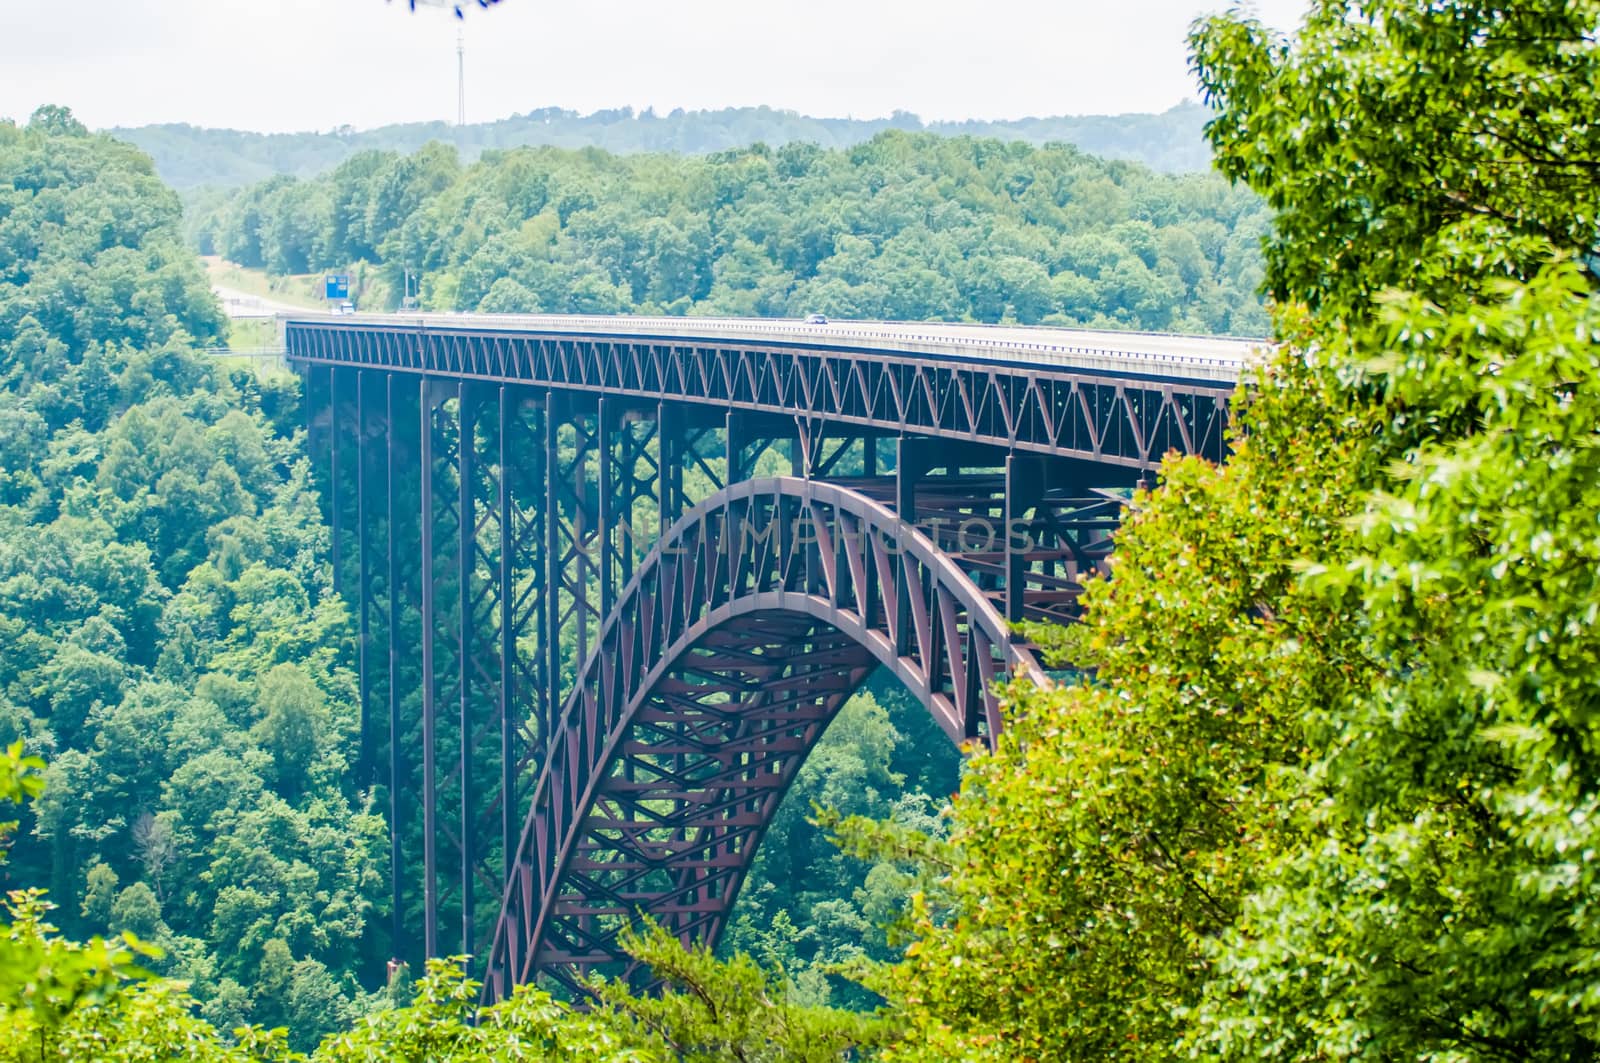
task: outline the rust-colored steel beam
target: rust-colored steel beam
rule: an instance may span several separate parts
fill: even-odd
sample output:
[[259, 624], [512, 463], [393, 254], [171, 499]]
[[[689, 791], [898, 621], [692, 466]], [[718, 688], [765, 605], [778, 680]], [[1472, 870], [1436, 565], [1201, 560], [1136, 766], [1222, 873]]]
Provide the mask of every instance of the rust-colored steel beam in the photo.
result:
[[626, 396], [804, 418], [884, 432], [930, 435], [1149, 471], [1171, 450], [1221, 460], [1226, 450], [1227, 401], [1233, 386], [1213, 381], [1145, 378], [1073, 371], [1051, 364], [970, 361], [893, 352], [779, 346], [737, 341], [545, 335], [471, 328], [353, 322], [290, 321], [285, 332], [290, 361], [303, 365], [349, 365], [450, 378], [536, 385], [596, 395]]
[[[808, 752], [836, 711], [874, 667], [887, 666], [920, 698], [953, 741], [991, 741], [1001, 726], [992, 683], [1010, 672], [1045, 680], [1028, 650], [1015, 645], [999, 610], [937, 545], [876, 501], [837, 485], [791, 478], [741, 481], [711, 496], [680, 517], [623, 590], [557, 722], [508, 884], [485, 978], [490, 1000], [540, 973], [577, 986], [581, 974], [597, 970], [629, 977], [631, 966], [616, 937], [641, 911], [687, 940], [715, 940], [730, 911], [764, 829]], [[904, 633], [890, 603], [911, 603]]]

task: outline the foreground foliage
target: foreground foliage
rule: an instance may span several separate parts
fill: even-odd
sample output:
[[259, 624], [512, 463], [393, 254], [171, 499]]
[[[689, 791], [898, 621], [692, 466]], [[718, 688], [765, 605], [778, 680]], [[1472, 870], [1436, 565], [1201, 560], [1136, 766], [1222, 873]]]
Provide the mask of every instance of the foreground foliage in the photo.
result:
[[[856, 1013], [792, 1003], [783, 984], [770, 979], [746, 956], [722, 963], [703, 950], [688, 950], [659, 927], [626, 938], [626, 947], [664, 983], [657, 995], [639, 996], [626, 983], [593, 982], [594, 1006], [582, 1013], [533, 986], [521, 986], [502, 1003], [480, 1010], [480, 985], [461, 974], [461, 958], [431, 961], [407, 1004], [374, 1009], [347, 1032], [328, 1037], [308, 1056], [294, 1049], [295, 1031], [240, 1025], [225, 1035], [195, 1013], [202, 1010], [182, 982], [154, 978], [138, 961], [162, 959], [162, 951], [126, 931], [109, 941], [96, 936], [86, 946], [65, 938], [45, 919], [50, 907], [35, 890], [12, 894], [0, 932], [0, 1060], [81, 1060], [128, 1061], [177, 1058], [252, 1063], [309, 1059], [318, 1063], [392, 1060], [444, 1063], [497, 1059], [565, 1059], [615, 1063], [712, 1063], [721, 1059], [838, 1061], [888, 1037], [884, 1021]], [[0, 756], [0, 802], [20, 803], [42, 792], [41, 763], [13, 747]]]
[[1210, 132], [1224, 171], [1258, 189], [1280, 211], [1267, 262], [1286, 346], [1260, 370], [1238, 416], [1245, 433], [1226, 468], [1169, 462], [1160, 489], [1137, 498], [1119, 539], [1116, 581], [1091, 589], [1090, 623], [1076, 633], [1034, 632], [1068, 663], [1096, 669], [1092, 683], [1059, 693], [1012, 691], [1015, 725], [996, 754], [977, 763], [954, 809], [946, 877], [926, 894], [906, 961], [876, 976], [917, 1032], [890, 1053], [899, 1058], [1575, 1059], [1597, 1051], [1593, 815], [1600, 792], [1596, 704], [1600, 474], [1593, 464], [1600, 389], [1600, 314], [1594, 279], [1600, 6], [1336, 3], [1318, 3], [1292, 45], [1235, 16], [1200, 24], [1194, 39], [1197, 68], [1220, 113]]

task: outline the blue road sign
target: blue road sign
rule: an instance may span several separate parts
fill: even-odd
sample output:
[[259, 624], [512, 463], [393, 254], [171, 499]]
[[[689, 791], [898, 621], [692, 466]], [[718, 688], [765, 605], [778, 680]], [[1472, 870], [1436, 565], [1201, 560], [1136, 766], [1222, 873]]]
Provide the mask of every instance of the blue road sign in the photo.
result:
[[338, 274], [327, 274], [325, 278], [325, 298], [332, 300], [348, 299], [350, 278], [348, 273], [340, 273]]

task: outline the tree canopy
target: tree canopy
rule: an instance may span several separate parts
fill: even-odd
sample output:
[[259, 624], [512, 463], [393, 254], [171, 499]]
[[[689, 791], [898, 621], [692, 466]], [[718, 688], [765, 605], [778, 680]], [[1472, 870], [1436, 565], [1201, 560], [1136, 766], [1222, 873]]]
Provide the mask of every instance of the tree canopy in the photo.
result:
[[1169, 461], [1157, 490], [1138, 496], [1118, 539], [1116, 579], [1090, 590], [1088, 624], [1074, 632], [1035, 631], [1043, 644], [1094, 678], [1064, 692], [1012, 691], [1013, 726], [996, 755], [975, 764], [955, 805], [943, 876], [919, 903], [908, 958], [876, 979], [916, 1031], [888, 1053], [897, 1058], [1575, 1059], [1596, 1052], [1590, 824], [1600, 782], [1594, 759], [1597, 477], [1589, 465], [1600, 369], [1593, 265], [1595, 129], [1598, 8], [1321, 1], [1292, 41], [1236, 14], [1199, 23], [1192, 39], [1197, 70], [1219, 113], [1210, 130], [1222, 170], [1257, 189], [1277, 210], [1266, 270], [1284, 344], [1238, 397], [1239, 437], [1225, 467]]
[[[186, 982], [208, 1016], [225, 1027], [248, 1018], [294, 1024], [308, 1040], [368, 997], [351, 972], [384, 956], [367, 923], [382, 892], [378, 869], [385, 827], [347, 777], [354, 744], [352, 627], [318, 559], [327, 539], [294, 424], [294, 383], [240, 372], [231, 378], [197, 348], [219, 342], [225, 324], [192, 253], [180, 241], [180, 204], [136, 149], [86, 132], [63, 108], [42, 108], [25, 129], [0, 125], [0, 425], [0, 694], [0, 745], [15, 741], [48, 760], [47, 786], [16, 837], [9, 872], [13, 880], [49, 886], [65, 931], [78, 936], [125, 934], [161, 948], [150, 968]], [[15, 912], [41, 950], [64, 947], [29, 900]], [[289, 971], [275, 989], [261, 973], [277, 949]]]
[[704, 158], [530, 149], [491, 153], [464, 169], [450, 148], [434, 142], [409, 156], [364, 152], [314, 181], [273, 178], [226, 199], [197, 203], [190, 229], [200, 248], [280, 275], [349, 268], [369, 308], [398, 305], [409, 277], [424, 309], [504, 312], [647, 313], [798, 317], [810, 312], [848, 318], [1076, 324], [1097, 327], [1263, 335], [1269, 326], [1256, 292], [1261, 279], [1258, 243], [1270, 224], [1260, 199], [1213, 176], [1173, 177], [1084, 155], [1073, 148], [890, 132], [847, 151], [796, 143], [775, 150], [759, 145]]

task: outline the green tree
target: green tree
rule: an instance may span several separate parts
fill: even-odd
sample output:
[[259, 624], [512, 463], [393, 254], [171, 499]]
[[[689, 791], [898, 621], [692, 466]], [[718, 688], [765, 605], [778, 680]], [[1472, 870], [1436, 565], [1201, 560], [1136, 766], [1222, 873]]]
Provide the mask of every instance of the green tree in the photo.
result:
[[309, 768], [318, 751], [322, 732], [326, 726], [327, 712], [322, 694], [304, 671], [292, 664], [279, 664], [262, 679], [260, 696], [261, 720], [254, 728], [259, 740], [272, 757], [275, 781], [279, 791], [290, 797], [298, 793], [308, 784]]
[[110, 923], [112, 929], [120, 933], [136, 935], [141, 938], [154, 939], [162, 929], [161, 906], [155, 894], [145, 882], [135, 882], [118, 893], [112, 906]]
[[80, 913], [90, 926], [100, 928], [109, 928], [113, 919], [113, 904], [117, 895], [118, 877], [116, 871], [104, 862], [96, 861], [90, 868], [86, 877], [86, 888]]
[[1267, 265], [1285, 343], [1239, 399], [1241, 435], [1225, 468], [1169, 461], [1158, 490], [1139, 497], [1119, 537], [1117, 579], [1089, 590], [1089, 623], [1072, 633], [1034, 630], [1042, 645], [1093, 676], [1067, 691], [1010, 690], [1013, 724], [996, 755], [975, 762], [954, 807], [950, 844], [932, 855], [947, 876], [917, 902], [907, 960], [873, 979], [908, 1015], [912, 1032], [888, 1054], [901, 1058], [1588, 1058], [1596, 1048], [1589, 1008], [1587, 830], [1600, 779], [1590, 759], [1592, 536], [1585, 530], [1600, 510], [1584, 445], [1594, 425], [1593, 183], [1575, 177], [1594, 165], [1594, 6], [1500, 8], [1396, 3], [1317, 5], [1292, 46], [1231, 15], [1196, 28], [1196, 65], [1220, 112], [1211, 130], [1223, 170], [1249, 182], [1281, 210]]
[[[1435, 297], [1509, 273], [1530, 276], [1548, 245], [1572, 252], [1580, 263], [1595, 253], [1600, 185], [1591, 178], [1600, 150], [1600, 128], [1594, 123], [1600, 54], [1595, 47], [1593, 2], [1490, 5], [1465, 1], [1433, 5], [1391, 0], [1359, 6], [1319, 0], [1291, 43], [1253, 20], [1227, 16], [1198, 24], [1192, 39], [1194, 67], [1217, 115], [1207, 127], [1222, 172], [1258, 191], [1277, 212], [1266, 247], [1269, 287], [1279, 301], [1301, 301], [1336, 314], [1374, 311], [1373, 297], [1389, 286], [1420, 289]], [[1448, 246], [1465, 232], [1478, 235], [1457, 253]], [[1489, 261], [1472, 257], [1479, 241], [1493, 247]]]
[[666, 983], [660, 995], [637, 995], [623, 982], [593, 984], [598, 1001], [662, 1037], [679, 1059], [701, 1063], [734, 1060], [830, 1061], [847, 1059], [887, 1038], [889, 1027], [876, 1017], [796, 1003], [746, 955], [720, 963], [705, 949], [686, 949], [670, 933], [656, 926], [625, 936], [622, 943], [629, 953], [648, 964], [653, 975]]
[[1361, 617], [1369, 679], [1340, 700], [1312, 706], [1312, 753], [1295, 775], [1306, 832], [1270, 864], [1271, 883], [1253, 896], [1214, 954], [1218, 972], [1193, 1032], [1198, 1051], [1292, 1059], [1352, 1055], [1373, 1046], [1402, 1057], [1565, 1059], [1593, 1055], [1597, 1037], [1585, 1003], [1595, 986], [1580, 954], [1594, 931], [1586, 916], [1587, 876], [1574, 861], [1600, 781], [1588, 755], [1591, 638], [1581, 616], [1594, 607], [1580, 522], [1597, 513], [1585, 448], [1600, 383], [1593, 378], [1595, 183], [1580, 176], [1597, 165], [1597, 7], [1591, 3], [1492, 10], [1477, 5], [1319, 4], [1292, 45], [1275, 42], [1256, 24], [1231, 18], [1204, 24], [1195, 37], [1201, 78], [1225, 108], [1213, 133], [1224, 168], [1255, 183], [1280, 205], [1280, 225], [1267, 262], [1275, 291], [1318, 308], [1317, 334], [1342, 393], [1360, 403], [1374, 462], [1354, 486], [1359, 508], [1350, 558], [1317, 558], [1307, 590]]

